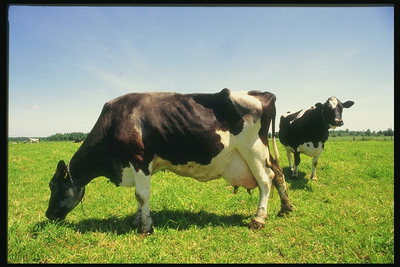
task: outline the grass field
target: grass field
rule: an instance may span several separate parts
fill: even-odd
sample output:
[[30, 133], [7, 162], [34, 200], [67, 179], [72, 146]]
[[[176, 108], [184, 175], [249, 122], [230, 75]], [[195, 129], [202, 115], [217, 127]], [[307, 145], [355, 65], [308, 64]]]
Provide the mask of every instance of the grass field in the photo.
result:
[[37, 144], [8, 144], [8, 238], [7, 258], [9, 263], [394, 263], [394, 141], [363, 141], [349, 142], [327, 141], [317, 169], [318, 181], [309, 180], [312, 159], [303, 155], [297, 180], [290, 179], [283, 147], [279, 145], [281, 164], [284, 168], [289, 189], [289, 196], [296, 209], [288, 216], [283, 218], [276, 216], [281, 206], [276, 189], [270, 200], [266, 227], [260, 230], [249, 230], [246, 225], [255, 213], [258, 202], [258, 188], [251, 196], [242, 188], [236, 195], [232, 194], [233, 188], [222, 179], [203, 183], [168, 172], [161, 172], [153, 176], [151, 202], [155, 231], [153, 235], [146, 237], [136, 234], [137, 229], [130, 226], [136, 206], [133, 188], [116, 187], [103, 177], [93, 180], [87, 187], [84, 201], [69, 214], [64, 222], [49, 222], [45, 216], [50, 194], [48, 184], [59, 159], [69, 160], [80, 144], [69, 142], [45, 142]]

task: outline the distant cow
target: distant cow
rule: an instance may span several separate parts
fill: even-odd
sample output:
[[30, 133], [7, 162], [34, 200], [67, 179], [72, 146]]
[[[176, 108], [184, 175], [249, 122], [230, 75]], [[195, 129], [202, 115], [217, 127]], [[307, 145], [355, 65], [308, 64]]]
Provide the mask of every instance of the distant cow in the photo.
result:
[[23, 142], [25, 143], [38, 143], [41, 141], [37, 138], [28, 138], [28, 139]]
[[75, 143], [80, 143], [84, 140], [80, 139], [76, 139], [72, 142]]
[[[290, 168], [291, 168], [293, 177], [298, 177], [298, 166], [300, 163], [300, 152], [314, 158], [312, 160], [312, 170], [310, 178], [316, 180], [316, 168], [318, 163], [318, 159], [323, 151], [325, 142], [328, 138], [330, 128], [335, 128], [343, 125], [342, 116], [342, 112], [343, 108], [349, 108], [355, 103], [352, 101], [348, 101], [344, 103], [340, 102], [336, 97], [330, 97], [324, 104], [318, 103], [311, 107], [303, 110], [292, 113], [289, 112], [280, 118], [279, 138], [286, 150]], [[294, 167], [292, 164], [292, 160], [291, 153], [294, 153]]]
[[[232, 92], [227, 88], [218, 93], [212, 94], [144, 93], [131, 93], [117, 98], [105, 104], [99, 118], [89, 134], [67, 165], [62, 160], [58, 162], [57, 169], [50, 183], [51, 195], [46, 215], [50, 219], [64, 219], [83, 197], [85, 186], [93, 179], [99, 176], [106, 176], [117, 186], [135, 186], [135, 194], [139, 207], [133, 224], [141, 225], [140, 232], [147, 234], [153, 232], [152, 221], [150, 214], [150, 177], [159, 170], [169, 170], [183, 176], [188, 176], [203, 182], [223, 177], [235, 187], [240, 186], [250, 189], [259, 187], [260, 199], [256, 217], [250, 222], [249, 227], [256, 229], [264, 226], [267, 213], [267, 205], [272, 183], [277, 187], [281, 200], [281, 209], [278, 216], [292, 210], [287, 194], [283, 171], [270, 153], [267, 136], [271, 122], [274, 131], [276, 110], [274, 93], [254, 91], [244, 92]], [[278, 154], [274, 136], [272, 140], [276, 158]]]

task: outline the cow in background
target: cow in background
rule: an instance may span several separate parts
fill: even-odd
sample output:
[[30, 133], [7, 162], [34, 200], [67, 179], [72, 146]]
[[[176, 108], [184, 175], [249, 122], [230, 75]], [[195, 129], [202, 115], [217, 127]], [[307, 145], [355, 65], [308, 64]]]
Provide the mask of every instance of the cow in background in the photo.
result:
[[[289, 112], [281, 117], [280, 120], [279, 140], [285, 148], [291, 170], [292, 170], [292, 177], [298, 177], [298, 166], [300, 163], [300, 153], [303, 153], [313, 158], [312, 161], [312, 169], [310, 178], [316, 180], [316, 169], [318, 162], [318, 160], [324, 148], [324, 144], [329, 135], [329, 130], [343, 125], [342, 114], [343, 108], [349, 108], [355, 103], [352, 101], [347, 101], [343, 103], [333, 96], [332, 95], [324, 104], [318, 103], [309, 108], [292, 113]], [[292, 165], [292, 158], [291, 153], [294, 153], [294, 165]]]
[[41, 141], [37, 138], [28, 138], [28, 139], [23, 142], [25, 143], [38, 143]]

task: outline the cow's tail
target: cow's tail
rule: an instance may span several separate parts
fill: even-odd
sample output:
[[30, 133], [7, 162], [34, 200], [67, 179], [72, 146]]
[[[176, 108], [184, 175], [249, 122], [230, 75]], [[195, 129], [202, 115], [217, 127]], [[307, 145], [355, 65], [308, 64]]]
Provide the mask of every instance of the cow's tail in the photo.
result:
[[272, 119], [272, 144], [274, 152], [275, 160], [277, 165], [279, 165], [279, 154], [276, 141], [275, 132], [275, 117], [277, 116], [273, 116]]

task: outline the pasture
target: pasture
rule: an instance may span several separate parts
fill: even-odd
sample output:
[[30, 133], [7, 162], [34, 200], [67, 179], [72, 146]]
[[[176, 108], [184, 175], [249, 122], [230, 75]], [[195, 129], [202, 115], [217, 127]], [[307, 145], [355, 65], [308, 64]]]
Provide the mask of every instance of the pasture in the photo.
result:
[[286, 156], [283, 147], [278, 144], [282, 166], [286, 175], [289, 197], [296, 209], [289, 215], [283, 218], [276, 216], [281, 206], [276, 189], [269, 202], [268, 217], [265, 228], [258, 230], [249, 230], [246, 225], [256, 211], [259, 198], [257, 188], [251, 196], [241, 187], [235, 196], [232, 187], [222, 179], [202, 183], [187, 177], [181, 177], [169, 172], [160, 172], [153, 176], [151, 202], [155, 233], [147, 238], [136, 233], [136, 229], [130, 226], [136, 206], [133, 188], [116, 187], [102, 176], [88, 184], [83, 204], [79, 204], [63, 222], [49, 222], [45, 216], [50, 194], [48, 184], [59, 160], [64, 159], [67, 163], [80, 145], [72, 142], [44, 142], [36, 144], [8, 144], [7, 263], [394, 263], [394, 141], [334, 141], [330, 138], [326, 144], [317, 169], [318, 181], [308, 180], [311, 169], [311, 158], [302, 155], [298, 180], [290, 179]]

